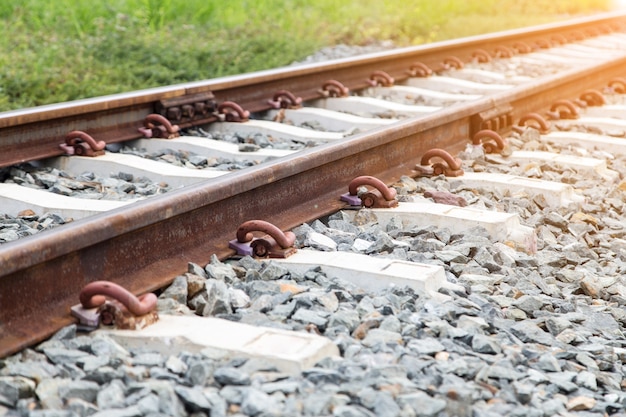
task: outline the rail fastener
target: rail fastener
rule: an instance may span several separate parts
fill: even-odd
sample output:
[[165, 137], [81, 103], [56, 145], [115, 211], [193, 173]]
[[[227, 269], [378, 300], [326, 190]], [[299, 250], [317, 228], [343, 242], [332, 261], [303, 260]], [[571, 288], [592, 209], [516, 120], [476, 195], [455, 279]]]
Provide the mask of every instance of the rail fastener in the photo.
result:
[[544, 117], [537, 113], [533, 112], [521, 117], [518, 122], [517, 126], [513, 126], [513, 128], [516, 132], [521, 133], [525, 130], [526, 127], [532, 127], [537, 129], [542, 134], [547, 134], [550, 130], [550, 124]]
[[104, 149], [107, 143], [103, 141], [97, 141], [90, 135], [82, 131], [70, 131], [66, 136], [66, 142], [59, 145], [59, 147], [65, 151], [67, 155], [75, 155], [93, 157], [105, 154]]
[[279, 90], [274, 94], [272, 99], [267, 101], [271, 106], [276, 109], [297, 109], [302, 107], [302, 98], [297, 96], [288, 90]]
[[[451, 154], [444, 150], [439, 148], [433, 148], [425, 153], [422, 157], [420, 163], [414, 167], [414, 171], [416, 171], [418, 176], [431, 176], [444, 175], [447, 177], [453, 177], [462, 176], [464, 172], [462, 169], [462, 161], [458, 158], [452, 156]], [[431, 162], [432, 158], [436, 158], [436, 162]]]
[[[249, 220], [240, 225], [236, 233], [236, 239], [229, 241], [229, 247], [235, 250], [238, 256], [253, 256], [261, 258], [285, 258], [295, 253], [298, 250], [293, 246], [296, 238], [294, 233], [290, 231], [284, 232], [271, 223], [261, 220]], [[257, 232], [265, 233], [262, 236], [254, 237]]]
[[497, 132], [490, 130], [486, 129], [478, 132], [472, 137], [472, 144], [475, 146], [482, 146], [486, 153], [496, 153], [503, 154], [508, 145], [506, 140], [501, 137]]
[[546, 114], [551, 118], [556, 120], [563, 119], [578, 119], [580, 116], [575, 104], [571, 101], [566, 99], [562, 99], [554, 102], [550, 108], [550, 111]]
[[[359, 176], [352, 180], [349, 185], [349, 192], [340, 196], [341, 200], [347, 202], [353, 208], [359, 208], [363, 207], [370, 208], [390, 208], [395, 207], [399, 204], [396, 197], [397, 191], [393, 188], [389, 187], [376, 177], [368, 176]], [[359, 188], [369, 186], [374, 187], [374, 189], [359, 193]]]
[[180, 131], [179, 125], [172, 125], [170, 121], [165, 117], [159, 114], [148, 114], [144, 120], [144, 126], [137, 129], [147, 138], [159, 138], [172, 139], [180, 136], [179, 129]]
[[80, 304], [72, 306], [70, 310], [72, 315], [79, 320], [80, 324], [89, 328], [97, 328], [100, 324], [109, 325], [114, 325], [118, 328], [131, 330], [140, 329], [159, 320], [156, 312], [157, 302], [156, 294], [148, 293], [138, 297], [120, 285], [107, 281], [94, 281], [84, 287], [81, 291], [79, 296]]

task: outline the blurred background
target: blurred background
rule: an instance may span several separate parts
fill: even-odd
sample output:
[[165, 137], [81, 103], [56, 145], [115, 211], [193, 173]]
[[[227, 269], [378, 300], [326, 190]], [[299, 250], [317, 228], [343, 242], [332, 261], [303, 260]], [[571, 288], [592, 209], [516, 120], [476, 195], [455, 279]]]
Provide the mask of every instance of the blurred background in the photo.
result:
[[257, 0], [253, 1], [177, 0], [21, 0], [0, 0], [0, 111], [15, 109], [236, 74], [288, 65], [301, 60], [325, 47], [340, 45], [356, 46], [381, 45], [385, 47], [414, 45], [564, 20], [626, 7], [626, 0], [468, 0], [367, 0], [338, 2], [334, 0]]

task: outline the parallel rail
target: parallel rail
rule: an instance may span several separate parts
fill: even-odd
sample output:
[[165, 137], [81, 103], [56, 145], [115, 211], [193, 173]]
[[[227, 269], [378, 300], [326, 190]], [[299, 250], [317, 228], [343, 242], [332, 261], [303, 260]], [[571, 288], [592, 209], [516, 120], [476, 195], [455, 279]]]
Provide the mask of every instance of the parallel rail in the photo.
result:
[[[67, 225], [62, 228], [0, 246], [0, 358], [41, 340], [71, 321], [68, 311], [83, 286], [94, 280], [111, 280], [137, 293], [155, 290], [168, 284], [174, 276], [187, 269], [187, 262], [207, 263], [213, 253], [222, 259], [232, 255], [227, 243], [242, 222], [253, 218], [268, 220], [284, 230], [333, 212], [345, 206], [338, 199], [351, 179], [361, 175], [374, 175], [389, 183], [409, 173], [426, 150], [437, 147], [454, 152], [464, 147], [481, 115], [508, 112], [514, 121], [531, 111], [545, 111], [556, 99], [577, 98], [586, 89], [602, 89], [611, 78], [625, 75], [626, 56], [592, 68], [572, 70], [461, 105], [456, 105], [418, 119], [407, 119], [385, 128], [374, 129], [337, 143], [328, 144], [222, 177]], [[599, 17], [552, 25], [370, 55], [357, 59], [282, 69], [55, 105], [0, 114], [0, 167], [21, 161], [60, 155], [59, 145], [70, 130], [85, 130], [110, 143], [139, 137], [137, 130], [145, 117], [166, 101], [184, 100], [187, 95], [212, 94], [216, 102], [235, 101], [250, 112], [269, 109], [267, 102], [277, 90], [287, 89], [306, 100], [320, 98], [320, 84], [329, 79], [337, 79], [352, 90], [365, 88], [372, 71], [383, 70], [398, 80], [408, 77], [407, 70], [418, 61], [438, 70], [446, 57], [453, 55], [464, 61], [471, 60], [476, 50], [492, 51], [498, 46], [512, 46], [521, 42], [532, 45], [558, 37], [573, 39], [621, 28], [626, 22], [626, 14], [614, 13]], [[185, 122], [181, 126], [207, 122], [212, 114]]]

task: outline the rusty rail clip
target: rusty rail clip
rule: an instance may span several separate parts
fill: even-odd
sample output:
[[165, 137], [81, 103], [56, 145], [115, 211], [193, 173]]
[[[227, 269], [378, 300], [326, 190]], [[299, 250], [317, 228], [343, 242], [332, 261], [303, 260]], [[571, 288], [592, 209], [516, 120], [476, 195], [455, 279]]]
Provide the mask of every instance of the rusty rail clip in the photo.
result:
[[482, 49], [477, 49], [476, 51], [472, 53], [472, 57], [476, 62], [481, 63], [487, 63], [491, 61], [492, 59], [491, 55], [486, 50]]
[[608, 84], [608, 88], [613, 92], [619, 94], [625, 94], [626, 92], [626, 79], [621, 77], [617, 77], [611, 80], [610, 80]]
[[[361, 176], [352, 180], [349, 185], [349, 192], [345, 194], [341, 195], [340, 199], [350, 204], [351, 208], [359, 208], [363, 207], [370, 208], [390, 208], [395, 207], [399, 204], [396, 198], [396, 189], [389, 187], [376, 177], [368, 176]], [[368, 190], [359, 194], [359, 187], [368, 186], [374, 187], [374, 190]]]
[[349, 96], [349, 89], [340, 82], [336, 80], [328, 80], [323, 84], [321, 89], [317, 91], [324, 97], [345, 97]]
[[428, 67], [428, 66], [421, 62], [417, 62], [413, 64], [412, 64], [407, 72], [408, 75], [412, 77], [428, 77], [432, 75], [433, 73], [432, 69]]
[[144, 120], [144, 126], [138, 129], [146, 138], [161, 138], [172, 139], [180, 136], [179, 131], [179, 125], [172, 125], [168, 119], [159, 114], [148, 114]]
[[[284, 232], [274, 225], [268, 222], [261, 220], [250, 220], [240, 225], [236, 233], [236, 239], [229, 241], [229, 247], [235, 250], [239, 256], [253, 256], [261, 258], [285, 258], [295, 253], [298, 250], [293, 246], [296, 238], [294, 233], [290, 231]], [[260, 232], [266, 234], [259, 237], [254, 237], [254, 232]]]
[[156, 312], [157, 298], [155, 294], [149, 293], [136, 297], [129, 291], [117, 284], [106, 281], [94, 281], [83, 288], [79, 296], [80, 304], [71, 307], [71, 314], [78, 319], [81, 324], [91, 328], [96, 328], [101, 323], [107, 325], [114, 325], [118, 328], [133, 330], [142, 328], [157, 321], [159, 316]]
[[580, 95], [579, 100], [583, 102], [588, 106], [600, 106], [606, 104], [606, 100], [601, 92], [595, 89], [586, 90]]
[[544, 117], [537, 113], [529, 113], [520, 118], [517, 126], [513, 126], [513, 130], [520, 134], [523, 133], [526, 128], [529, 127], [536, 129], [542, 134], [546, 134], [550, 131], [551, 125]]
[[302, 107], [302, 103], [303, 101], [301, 97], [296, 96], [288, 90], [280, 90], [276, 92], [271, 100], [268, 100], [268, 104], [270, 104], [273, 108], [278, 109], [297, 109]]
[[373, 72], [367, 82], [369, 84], [373, 87], [379, 86], [386, 87], [392, 87], [395, 81], [393, 77], [392, 77], [387, 73], [383, 71], [378, 70]]
[[444, 70], [448, 70], [453, 68], [459, 70], [464, 68], [464, 63], [458, 57], [454, 56], [449, 56], [443, 59], [442, 65]]
[[549, 117], [555, 120], [564, 119], [578, 119], [579, 115], [578, 111], [575, 105], [572, 101], [566, 99], [562, 99], [554, 102], [550, 108], [549, 112], [546, 113]]
[[513, 49], [503, 45], [499, 45], [494, 48], [494, 52], [496, 57], [499, 58], [511, 58], [515, 55], [515, 51]]
[[102, 141], [97, 141], [88, 134], [82, 131], [71, 131], [66, 136], [66, 143], [58, 145], [59, 147], [65, 151], [67, 155], [73, 155], [93, 157], [105, 154], [105, 150], [106, 142]]
[[[426, 152], [422, 157], [420, 164], [416, 165], [414, 169], [418, 172], [418, 176], [431, 176], [444, 175], [448, 177], [455, 177], [463, 175], [465, 173], [462, 169], [462, 161], [458, 158], [453, 157], [445, 150], [439, 148], [435, 148]], [[431, 158], [437, 158], [441, 160], [431, 164]]]
[[250, 112], [248, 110], [244, 110], [240, 105], [234, 102], [230, 101], [226, 101], [218, 105], [217, 111], [216, 115], [220, 121], [243, 123], [248, 121], [250, 116]]
[[497, 132], [487, 129], [477, 132], [472, 138], [472, 144], [475, 146], [482, 146], [486, 153], [498, 153], [502, 154], [504, 150], [507, 145], [507, 141], [500, 136]]

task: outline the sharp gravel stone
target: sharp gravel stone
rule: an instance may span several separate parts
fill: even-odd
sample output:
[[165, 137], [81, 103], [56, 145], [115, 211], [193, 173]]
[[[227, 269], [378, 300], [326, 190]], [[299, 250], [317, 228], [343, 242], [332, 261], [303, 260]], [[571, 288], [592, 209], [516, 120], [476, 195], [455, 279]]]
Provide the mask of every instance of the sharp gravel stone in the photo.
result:
[[435, 416], [445, 409], [446, 405], [446, 400], [434, 398], [423, 392], [418, 391], [414, 393], [400, 395], [397, 400], [400, 407], [404, 408], [405, 406], [409, 409], [414, 412], [416, 416], [425, 417]]
[[264, 415], [280, 415], [280, 405], [275, 398], [256, 388], [247, 388], [244, 392], [242, 397], [241, 410], [245, 415], [253, 416]]
[[98, 408], [102, 410], [112, 408], [123, 408], [125, 401], [125, 387], [122, 381], [118, 380], [113, 380], [107, 385], [101, 388], [101, 390], [97, 393], [96, 402]]
[[211, 404], [207, 398], [200, 389], [193, 388], [189, 388], [181, 386], [177, 386], [175, 389], [176, 394], [179, 396], [188, 411], [192, 413], [197, 412], [210, 412], [211, 408]]
[[249, 385], [251, 381], [250, 376], [246, 373], [236, 368], [232, 367], [225, 367], [215, 370], [213, 376], [216, 381], [222, 385]]
[[202, 308], [201, 315], [206, 316], [214, 316], [220, 314], [230, 314], [232, 311], [228, 289], [224, 281], [216, 279], [208, 279], [205, 284], [207, 296], [206, 297], [206, 303]]

